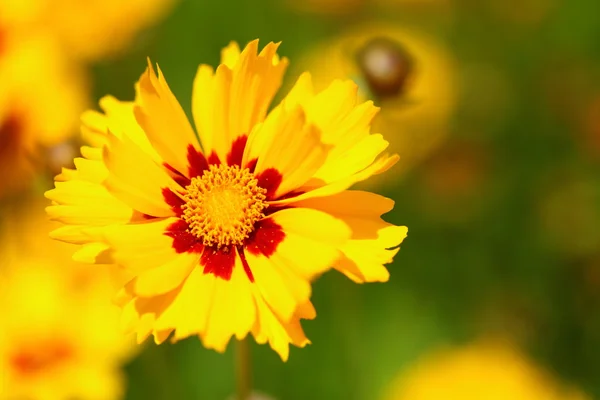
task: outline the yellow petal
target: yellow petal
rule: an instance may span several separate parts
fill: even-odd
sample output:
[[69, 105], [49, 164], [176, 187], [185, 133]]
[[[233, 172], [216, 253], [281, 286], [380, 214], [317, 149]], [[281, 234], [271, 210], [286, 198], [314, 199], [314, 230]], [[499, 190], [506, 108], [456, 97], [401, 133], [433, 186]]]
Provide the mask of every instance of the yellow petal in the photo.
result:
[[[257, 312], [257, 319], [253, 327], [252, 332], [255, 338], [258, 343], [264, 343], [268, 341], [272, 349], [276, 351], [284, 362], [289, 358], [289, 344], [291, 343], [299, 347], [303, 347], [310, 342], [304, 334], [298, 318], [294, 318], [288, 322], [284, 322], [280, 321], [258, 293], [256, 298]], [[256, 291], [258, 290], [255, 286], [252, 290]]]
[[173, 94], [159, 68], [157, 76], [149, 60], [148, 67], [136, 86], [136, 104], [134, 108], [134, 113], [138, 123], [143, 129], [151, 143], [163, 160], [183, 174], [188, 174], [188, 164], [187, 159], [188, 147], [191, 146], [199, 152], [199, 145], [195, 134], [182, 108]]
[[87, 225], [96, 226], [112, 224], [119, 224], [127, 222], [132, 218], [133, 210], [117, 199], [112, 196], [105, 188], [97, 184], [91, 183], [84, 181], [75, 180], [64, 182], [56, 182], [56, 188], [44, 193], [47, 198], [53, 200], [56, 204], [46, 208], [47, 213], [51, 219], [70, 225]]
[[182, 191], [181, 187], [172, 180], [163, 168], [158, 165], [145, 153], [131, 141], [127, 138], [119, 139], [110, 135], [109, 140], [109, 146], [105, 147], [104, 156], [105, 163], [109, 171], [109, 176], [104, 183], [108, 190], [116, 197], [132, 208], [145, 214], [157, 217], [173, 216], [173, 211], [163, 198], [163, 189], [172, 187], [174, 191]]
[[369, 178], [371, 176], [385, 172], [390, 168], [398, 161], [399, 157], [396, 155], [391, 156], [383, 155], [367, 168], [350, 176], [322, 186], [307, 187], [302, 187], [298, 190], [305, 192], [297, 196], [279, 200], [271, 201], [270, 204], [275, 205], [285, 205], [290, 204], [311, 198], [315, 198], [335, 195], [348, 189], [354, 184]]
[[181, 290], [170, 306], [158, 317], [155, 325], [155, 329], [160, 330], [175, 328], [174, 340], [179, 340], [195, 334], [199, 334], [205, 332], [209, 313], [212, 303], [214, 289], [216, 277], [212, 274], [204, 274], [201, 266], [193, 269], [183, 284]]
[[239, 46], [236, 42], [232, 41], [229, 45], [222, 49], [221, 54], [221, 64], [225, 64], [229, 69], [233, 69], [235, 66], [241, 54]]
[[188, 276], [193, 268], [197, 267], [199, 263], [199, 254], [184, 253], [179, 255], [167, 262], [154, 268], [142, 272], [135, 280], [134, 290], [137, 295], [144, 297], [154, 296], [166, 293], [178, 287]]
[[121, 264], [129, 271], [137, 275], [150, 269], [158, 267], [167, 263], [178, 256], [172, 246], [174, 240], [165, 234], [169, 226], [179, 220], [176, 218], [166, 218], [166, 219], [123, 225], [113, 225], [102, 228], [102, 235], [103, 239], [113, 250], [112, 255], [115, 262]]
[[224, 50], [221, 64], [213, 76], [211, 67], [200, 66], [194, 83], [192, 109], [195, 123], [204, 149], [207, 154], [215, 151], [221, 160], [225, 161], [234, 141], [241, 136], [249, 134], [251, 129], [264, 118], [271, 102], [280, 85], [288, 63], [286, 59], [278, 59], [276, 52], [279, 44], [270, 43], [258, 54], [258, 39], [249, 43], [239, 56], [234, 44]]
[[362, 191], [346, 191], [329, 197], [314, 198], [297, 203], [297, 206], [313, 208], [330, 214], [345, 222], [352, 231], [352, 238], [338, 249], [345, 255], [336, 263], [335, 268], [356, 282], [388, 281], [389, 274], [384, 265], [391, 262], [398, 251], [398, 247], [407, 235], [407, 228], [403, 226], [395, 226], [380, 219], [380, 215], [391, 210], [393, 206], [393, 201], [379, 195]]
[[347, 225], [342, 221], [326, 213], [308, 208], [290, 208], [276, 212], [271, 216], [276, 223], [280, 225], [285, 233], [285, 239], [278, 245], [274, 254], [269, 257], [280, 265], [285, 265], [300, 277], [309, 279], [331, 268], [340, 255], [339, 248], [349, 240], [351, 232]]
[[209, 348], [212, 348], [220, 352], [224, 351], [230, 339], [233, 335], [241, 339], [247, 335], [255, 321], [256, 310], [255, 309], [255, 302], [250, 289], [251, 284], [242, 267], [239, 257], [236, 257], [236, 263], [230, 281], [226, 281], [222, 279], [216, 279], [214, 287], [212, 302], [205, 333], [201, 336], [204, 345]]
[[286, 321], [290, 320], [294, 313], [297, 306], [297, 302], [293, 295], [293, 289], [287, 286], [280, 273], [277, 266], [266, 257], [262, 255], [256, 256], [249, 252], [246, 252], [246, 258], [255, 280], [254, 284], [258, 287], [260, 294], [280, 319]]
[[305, 191], [333, 183], [337, 185], [328, 189], [327, 193], [336, 193], [338, 189], [331, 191], [336, 187], [349, 188], [348, 182], [355, 183], [362, 172], [377, 169], [374, 165], [379, 154], [387, 148], [388, 144], [381, 135], [370, 133], [370, 126], [372, 121], [379, 109], [370, 102], [358, 103], [357, 88], [356, 84], [349, 80], [344, 81], [336, 80], [328, 88], [314, 95], [309, 75], [304, 74], [297, 82], [282, 103], [290, 107], [298, 104], [305, 110], [308, 122], [316, 125], [322, 133], [321, 140], [331, 146], [326, 160], [319, 170], [315, 172], [314, 177], [303, 190]]
[[256, 167], [255, 173], [258, 177], [263, 171], [272, 168], [278, 171], [282, 176], [282, 181], [273, 196], [277, 198], [305, 184], [323, 164], [327, 156], [328, 147], [321, 142], [320, 133], [314, 125], [307, 125], [303, 110], [299, 106], [288, 112], [282, 106], [269, 115], [266, 121], [257, 130], [253, 131], [253, 136], [268, 139], [252, 139], [247, 150], [250, 158], [254, 152], [253, 147], [256, 140], [263, 143]]
[[93, 146], [99, 148], [108, 143], [108, 133], [111, 133], [119, 138], [127, 137], [145, 152], [149, 154], [155, 161], [160, 161], [160, 158], [150, 143], [145, 133], [135, 119], [133, 102], [126, 102], [118, 100], [112, 96], [104, 96], [99, 102], [101, 108], [104, 112], [104, 114], [94, 111], [86, 111], [82, 116], [82, 133], [84, 140]]

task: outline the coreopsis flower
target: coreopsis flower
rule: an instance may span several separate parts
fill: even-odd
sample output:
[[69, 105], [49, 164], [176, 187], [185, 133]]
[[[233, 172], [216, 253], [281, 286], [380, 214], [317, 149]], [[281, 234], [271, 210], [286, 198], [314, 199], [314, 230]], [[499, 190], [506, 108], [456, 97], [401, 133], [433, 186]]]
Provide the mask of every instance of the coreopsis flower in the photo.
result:
[[91, 61], [114, 55], [131, 44], [141, 30], [148, 28], [162, 19], [171, 9], [177, 0], [88, 0], [84, 1], [72, 0], [22, 0], [18, 1], [4, 1], [0, 3], [0, 23], [12, 24], [27, 28], [32, 27], [43, 30], [61, 44], [65, 53], [72, 57]]
[[76, 133], [80, 115], [86, 106], [86, 81], [82, 71], [67, 62], [53, 41], [38, 32], [30, 32], [26, 33], [0, 25], [0, 173], [2, 177], [0, 184], [0, 197], [10, 194], [31, 184], [35, 172], [43, 169], [42, 155], [48, 150], [70, 138]]
[[[315, 71], [313, 77], [315, 88], [320, 91], [334, 79], [353, 79], [359, 86], [359, 100], [373, 100], [382, 109], [373, 122], [373, 130], [387, 132], [386, 138], [390, 143], [390, 151], [402, 153], [402, 157], [396, 169], [396, 178], [423, 160], [443, 143], [449, 131], [449, 122], [455, 109], [457, 97], [457, 85], [453, 60], [440, 43], [420, 32], [379, 23], [371, 23], [342, 33], [333, 39], [318, 44], [308, 51], [299, 64], [301, 68]], [[384, 174], [361, 185], [367, 187], [389, 185], [397, 180], [388, 180]]]
[[133, 340], [122, 335], [119, 329], [119, 308], [107, 301], [113, 290], [106, 270], [90, 269], [72, 261], [70, 245], [50, 240], [47, 235], [48, 224], [44, 215], [33, 212], [40, 218], [3, 219], [3, 225], [9, 233], [4, 232], [0, 254], [0, 298], [4, 305], [0, 318], [0, 398], [37, 400], [56, 399], [108, 400], [121, 398], [124, 391], [124, 377], [120, 368], [133, 354], [135, 348]]
[[251, 332], [259, 343], [268, 342], [286, 361], [290, 343], [301, 347], [309, 342], [300, 325], [300, 319], [314, 319], [310, 280], [333, 267], [357, 282], [386, 281], [389, 275], [383, 264], [391, 262], [408, 230], [382, 221], [379, 216], [393, 208], [393, 201], [372, 193], [347, 190], [352, 184], [384, 171], [397, 161], [397, 156], [380, 155], [388, 145], [380, 134], [370, 134], [370, 123], [378, 109], [370, 102], [358, 103], [356, 85], [350, 81], [335, 81], [322, 92], [313, 92], [310, 74], [303, 74], [282, 102], [266, 113], [280, 85], [288, 60], [277, 56], [278, 44], [270, 43], [258, 54], [258, 41], [253, 41], [241, 52], [234, 42], [222, 51], [222, 62], [216, 70], [201, 64], [195, 77], [192, 104], [195, 132], [161, 72], [149, 65], [137, 84], [135, 102], [121, 102], [109, 96], [100, 101], [104, 113], [91, 112], [84, 115], [83, 131], [95, 147], [83, 147], [83, 158], [75, 159], [77, 170], [66, 170], [57, 179], [56, 188], [46, 194], [54, 203], [47, 209], [50, 216], [68, 225], [52, 233], [54, 238], [85, 245], [74, 257], [95, 263], [116, 262], [129, 276], [116, 300], [122, 305], [125, 328], [137, 332], [140, 342], [152, 333], [157, 344], [173, 334], [173, 341], [197, 334], [206, 346], [222, 352], [233, 335], [240, 340]]
[[552, 376], [536, 365], [514, 347], [507, 343], [497, 341], [474, 343], [462, 348], [435, 352], [425, 357], [407, 370], [401, 373], [391, 386], [384, 400], [435, 400], [439, 399], [460, 400], [589, 400], [587, 396], [577, 389], [563, 385]]

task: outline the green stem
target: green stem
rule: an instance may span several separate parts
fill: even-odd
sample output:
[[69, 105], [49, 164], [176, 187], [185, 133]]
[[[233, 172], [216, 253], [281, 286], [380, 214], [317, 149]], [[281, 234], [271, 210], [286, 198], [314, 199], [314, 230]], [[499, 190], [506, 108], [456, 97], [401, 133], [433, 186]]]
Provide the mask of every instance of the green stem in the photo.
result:
[[251, 357], [248, 337], [242, 340], [237, 342], [236, 357], [236, 373], [237, 395], [237, 400], [250, 400], [252, 382]]

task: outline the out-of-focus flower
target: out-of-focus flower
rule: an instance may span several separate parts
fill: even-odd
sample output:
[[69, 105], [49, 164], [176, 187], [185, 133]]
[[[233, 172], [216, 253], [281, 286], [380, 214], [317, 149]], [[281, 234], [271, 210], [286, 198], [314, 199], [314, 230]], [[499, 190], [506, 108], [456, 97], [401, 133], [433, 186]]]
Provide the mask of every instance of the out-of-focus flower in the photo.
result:
[[67, 63], [52, 40], [34, 32], [24, 33], [17, 30], [3, 29], [0, 25], [0, 174], [2, 178], [0, 185], [0, 197], [31, 183], [34, 171], [42, 167], [44, 150], [62, 143], [76, 132], [80, 114], [86, 105], [86, 81], [81, 70]]
[[562, 385], [529, 360], [515, 348], [505, 343], [497, 342], [481, 342], [462, 348], [437, 352], [425, 357], [400, 375], [394, 382], [384, 399], [389, 400], [505, 400], [585, 400], [590, 399], [580, 391]]
[[[448, 124], [456, 103], [456, 87], [452, 60], [439, 45], [419, 33], [380, 24], [372, 24], [343, 34], [329, 42], [317, 46], [308, 53], [300, 64], [304, 68], [315, 71], [314, 82], [317, 89], [324, 88], [333, 78], [352, 79], [359, 85], [359, 99], [373, 99], [382, 110], [373, 122], [373, 130], [385, 132], [390, 143], [390, 151], [402, 153], [394, 174], [396, 178], [440, 145], [448, 132]], [[369, 186], [393, 182], [387, 177], [380, 176], [365, 183]]]
[[119, 309], [109, 301], [113, 290], [106, 270], [84, 268], [71, 260], [70, 245], [53, 241], [47, 237], [48, 222], [43, 213], [43, 205], [38, 203], [37, 211], [32, 211], [38, 218], [24, 218], [19, 214], [3, 224], [10, 233], [3, 236], [0, 258], [2, 265], [0, 272], [0, 299], [4, 305], [0, 318], [0, 399], [92, 399], [105, 400], [122, 398], [124, 384], [120, 367], [132, 355], [135, 348], [133, 341], [123, 336], [119, 329]]
[[393, 201], [371, 193], [346, 190], [353, 184], [390, 168], [398, 157], [379, 154], [389, 145], [380, 135], [370, 134], [370, 123], [377, 111], [371, 102], [359, 103], [356, 85], [350, 81], [337, 81], [321, 92], [313, 91], [310, 74], [303, 74], [283, 101], [267, 115], [267, 109], [280, 85], [288, 62], [276, 54], [278, 45], [270, 43], [258, 54], [258, 41], [253, 41], [241, 52], [234, 42], [222, 51], [222, 63], [216, 70], [201, 64], [195, 79], [192, 111], [200, 142], [161, 73], [149, 66], [136, 86], [136, 101], [128, 104], [107, 96], [100, 102], [105, 114], [90, 112], [84, 116], [84, 132], [96, 146], [82, 149], [84, 158], [75, 159], [76, 170], [66, 170], [57, 179], [56, 188], [46, 194], [55, 204], [47, 209], [51, 217], [68, 225], [51, 234], [57, 239], [85, 245], [75, 257], [92, 262], [114, 261], [131, 275], [120, 296], [129, 330], [137, 332], [140, 342], [152, 333], [157, 343], [165, 341], [173, 331], [175, 340], [198, 334], [205, 346], [223, 352], [233, 334], [240, 340], [251, 332], [259, 343], [269, 342], [285, 361], [290, 343], [301, 347], [308, 343], [299, 319], [316, 317], [311, 301], [311, 279], [333, 267], [357, 282], [386, 281], [389, 275], [384, 265], [391, 262], [408, 230], [384, 222], [379, 216], [393, 208]]
[[57, 39], [63, 47], [63, 51], [73, 57], [82, 59], [93, 60], [113, 55], [129, 45], [141, 30], [149, 27], [163, 17], [172, 7], [177, 0], [88, 0], [84, 1], [74, 0], [22, 0], [20, 1], [4, 1], [0, 3], [0, 23], [17, 25], [26, 29], [33, 27], [44, 30], [47, 34]]

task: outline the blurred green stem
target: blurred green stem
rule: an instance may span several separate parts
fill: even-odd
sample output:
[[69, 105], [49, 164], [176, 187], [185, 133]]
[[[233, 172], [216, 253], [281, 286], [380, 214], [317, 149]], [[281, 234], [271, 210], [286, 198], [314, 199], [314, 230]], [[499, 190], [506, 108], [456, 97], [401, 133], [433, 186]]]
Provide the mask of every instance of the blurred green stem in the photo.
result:
[[249, 400], [250, 398], [252, 382], [251, 359], [249, 341], [247, 337], [237, 343], [236, 356], [236, 373], [237, 395], [237, 400]]

